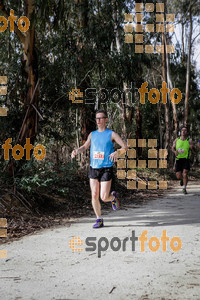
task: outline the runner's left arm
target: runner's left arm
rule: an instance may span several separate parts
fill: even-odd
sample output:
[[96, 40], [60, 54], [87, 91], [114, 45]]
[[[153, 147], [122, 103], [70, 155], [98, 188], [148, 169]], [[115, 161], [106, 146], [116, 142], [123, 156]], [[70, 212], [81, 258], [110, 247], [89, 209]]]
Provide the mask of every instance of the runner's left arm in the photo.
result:
[[[111, 136], [111, 140], [117, 143], [117, 144], [121, 146], [121, 148], [119, 150], [123, 152], [125, 152], [129, 149], [126, 143], [126, 141], [125, 143], [117, 133], [113, 132]], [[116, 161], [117, 159], [117, 151], [116, 151], [111, 154], [109, 156], [111, 160], [112, 162], [112, 160]]]
[[189, 142], [191, 151], [195, 154], [196, 153], [193, 141], [190, 139]]

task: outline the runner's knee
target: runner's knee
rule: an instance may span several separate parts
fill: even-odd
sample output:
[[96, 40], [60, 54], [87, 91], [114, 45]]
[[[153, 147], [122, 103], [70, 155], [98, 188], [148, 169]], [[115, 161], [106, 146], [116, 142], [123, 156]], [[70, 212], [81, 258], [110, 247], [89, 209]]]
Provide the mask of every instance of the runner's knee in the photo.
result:
[[97, 201], [99, 200], [99, 193], [97, 192], [93, 192], [92, 195], [92, 200]]
[[181, 173], [177, 173], [176, 175], [177, 179], [181, 179], [182, 178]]
[[186, 178], [188, 173], [187, 172], [183, 172], [183, 178]]
[[102, 194], [101, 197], [102, 201], [106, 202], [107, 198], [108, 200], [108, 195], [106, 194]]

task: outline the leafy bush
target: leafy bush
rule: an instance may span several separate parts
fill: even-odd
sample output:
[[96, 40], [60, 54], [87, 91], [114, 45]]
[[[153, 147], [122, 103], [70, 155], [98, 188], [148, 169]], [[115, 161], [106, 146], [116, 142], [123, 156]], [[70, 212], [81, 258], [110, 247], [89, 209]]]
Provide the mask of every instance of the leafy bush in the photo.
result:
[[[40, 162], [32, 158], [32, 160], [21, 163], [21, 167], [16, 161], [16, 166], [18, 170], [14, 177], [14, 184], [18, 189], [27, 191], [30, 194], [34, 194], [35, 192], [39, 192], [52, 193], [66, 197], [67, 197], [69, 191], [69, 187], [78, 168], [77, 162], [69, 162], [59, 167], [55, 167], [55, 166], [52, 162], [44, 161]], [[2, 184], [13, 184], [13, 178], [6, 173], [2, 171], [0, 171], [1, 181]], [[2, 170], [3, 167], [0, 168]]]

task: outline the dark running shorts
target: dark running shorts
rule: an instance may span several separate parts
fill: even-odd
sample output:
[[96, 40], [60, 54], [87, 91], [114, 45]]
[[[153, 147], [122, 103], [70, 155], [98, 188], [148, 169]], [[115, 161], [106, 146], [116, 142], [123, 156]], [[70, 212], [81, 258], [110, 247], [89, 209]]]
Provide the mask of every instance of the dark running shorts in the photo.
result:
[[176, 172], [180, 172], [181, 171], [182, 173], [183, 169], [185, 169], [189, 171], [190, 169], [190, 160], [185, 158], [180, 158], [182, 159], [176, 160]]
[[104, 181], [108, 181], [112, 179], [113, 175], [113, 167], [97, 168], [96, 169], [91, 167], [90, 165], [89, 178], [96, 179], [98, 179], [99, 182], [102, 181], [100, 182]]

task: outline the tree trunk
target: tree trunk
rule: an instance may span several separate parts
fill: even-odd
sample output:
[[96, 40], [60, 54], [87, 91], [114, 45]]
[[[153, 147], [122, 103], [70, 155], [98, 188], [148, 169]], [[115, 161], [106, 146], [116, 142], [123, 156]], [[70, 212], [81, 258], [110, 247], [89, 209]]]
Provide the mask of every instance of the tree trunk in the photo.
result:
[[[158, 117], [159, 125], [159, 132], [160, 144], [159, 142], [160, 146], [160, 149], [162, 149], [163, 141], [162, 142], [163, 136], [162, 128], [161, 119], [161, 105], [159, 101], [157, 104]], [[154, 73], [153, 75], [153, 81], [155, 87], [156, 85], [156, 83]]]
[[192, 14], [191, 9], [192, 11], [192, 6], [190, 5], [189, 13], [190, 21], [190, 29], [188, 45], [187, 63], [186, 81], [185, 98], [185, 108], [184, 121], [184, 125], [187, 126], [188, 124], [188, 107], [189, 97], [190, 79], [190, 74], [191, 56], [191, 49], [192, 35], [193, 25]]
[[[33, 95], [34, 89], [35, 89], [38, 78], [38, 69], [36, 56], [35, 49], [35, 29], [31, 28], [28, 33], [26, 39], [24, 44], [23, 42], [24, 56], [24, 69], [26, 74], [28, 90], [27, 91], [26, 99], [26, 103], [27, 107], [29, 105]], [[19, 139], [22, 144], [28, 136], [31, 140], [32, 145], [33, 144], [38, 131], [38, 117], [36, 111], [31, 107], [20, 136]], [[33, 103], [36, 108], [37, 108], [38, 104], [38, 94], [37, 90], [36, 90]]]
[[[80, 111], [80, 119], [81, 135], [82, 145], [85, 143], [90, 132], [96, 129], [94, 118], [95, 117], [94, 112], [94, 105], [90, 105], [83, 103], [81, 108]], [[78, 57], [77, 55], [78, 65], [77, 76], [78, 80], [81, 84], [77, 86], [78, 90], [79, 88], [82, 92], [90, 86], [90, 80], [84, 76], [86, 72], [85, 69], [85, 65], [87, 65], [84, 60], [81, 56], [81, 51], [85, 50], [84, 49], [84, 45], [80, 40], [78, 36], [77, 41], [77, 48]], [[88, 0], [75, 0], [76, 9], [77, 15], [77, 29], [80, 31], [88, 26]], [[82, 154], [81, 155], [81, 166], [84, 166], [86, 161], [86, 154], [84, 153]], [[84, 78], [81, 82], [80, 80], [80, 76]]]
[[184, 44], [185, 46], [184, 39], [184, 25], [183, 20], [181, 24], [182, 26], [182, 62], [184, 62], [185, 58], [185, 49]]
[[[168, 103], [169, 99], [167, 95], [167, 101], [165, 105], [164, 104], [165, 114], [165, 135], [164, 148], [167, 149], [169, 148], [170, 130], [169, 129], [169, 101]], [[166, 73], [166, 68], [165, 53], [163, 54], [162, 65], [162, 74], [163, 82], [164, 80], [167, 84]]]
[[[35, 32], [34, 25], [31, 26], [27, 32], [23, 33], [18, 29], [16, 23], [14, 26], [14, 30], [21, 42], [24, 53], [23, 64], [23, 71], [26, 77], [27, 81], [26, 80], [27, 86], [26, 99], [24, 99], [26, 109], [29, 104], [30, 104], [37, 81], [38, 77], [38, 68], [35, 49]], [[19, 137], [19, 140], [22, 145], [26, 143], [26, 138], [30, 138], [30, 141], [33, 145], [38, 129], [38, 121], [37, 114], [34, 108], [32, 106], [29, 110], [27, 117], [25, 121]], [[26, 0], [26, 15], [31, 23], [31, 18], [35, 8], [34, 5], [34, 0]], [[4, 4], [0, 0], [0, 9], [7, 18], [8, 18], [10, 14], [5, 8]], [[37, 109], [38, 103], [37, 90], [32, 103]]]
[[[112, 16], [114, 24], [115, 42], [115, 46], [117, 54], [120, 55], [121, 51], [120, 31], [120, 28], [118, 18], [119, 20], [118, 13], [118, 6], [116, 1], [112, 0], [111, 2], [112, 6]], [[121, 97], [120, 106], [120, 110], [121, 128], [121, 135], [123, 139], [127, 139], [127, 135], [126, 120], [126, 107], [124, 103], [123, 102], [123, 97]], [[125, 91], [127, 84], [125, 81], [122, 84]], [[120, 86], [120, 83], [119, 84]]]
[[120, 54], [121, 50], [120, 32], [120, 27], [118, 19], [118, 9], [117, 2], [112, 0], [112, 14], [114, 22], [115, 41], [117, 53]]
[[[176, 104], [175, 104], [172, 102], [171, 102], [173, 113], [174, 129], [173, 133], [173, 137], [174, 139], [177, 138], [178, 130], [177, 114], [176, 111]], [[166, 53], [166, 62], [167, 78], [168, 87], [171, 91], [173, 88], [170, 72], [169, 60], [168, 53]], [[167, 44], [169, 44], [169, 38], [167, 34]], [[170, 135], [171, 137], [172, 130], [172, 126], [171, 128]], [[173, 145], [170, 145], [170, 149], [171, 147]], [[172, 143], [172, 140], [171, 141]]]
[[[169, 150], [170, 131], [169, 124], [169, 98], [167, 94], [167, 100], [165, 106], [164, 104], [165, 112], [165, 135], [164, 148]], [[162, 43], [164, 46], [164, 53], [162, 53], [162, 80], [166, 82], [167, 83], [166, 60], [166, 44], [165, 33], [162, 33]], [[166, 9], [166, 0], [164, 0], [164, 6]]]
[[[136, 139], [139, 140], [137, 139], [142, 139], [142, 115], [140, 111], [139, 105], [141, 104], [137, 103], [136, 118]], [[142, 156], [142, 152], [143, 148], [141, 148], [137, 147], [136, 150], [137, 154], [137, 158], [140, 158]]]
[[159, 129], [160, 143], [160, 147], [162, 150], [162, 143], [163, 145], [162, 140], [162, 129], [161, 118], [161, 114], [160, 103], [157, 103], [158, 116], [159, 124]]
[[[137, 101], [136, 116], [136, 139], [142, 139], [142, 115], [140, 105], [141, 105], [139, 99], [137, 99], [138, 103]], [[138, 63], [136, 67], [137, 69], [137, 76], [138, 74], [136, 81], [136, 86], [141, 86], [143, 82], [142, 73], [143, 75], [142, 64], [140, 63]], [[141, 147], [137, 147], [136, 150], [137, 156], [138, 158], [142, 156], [143, 148]]]

